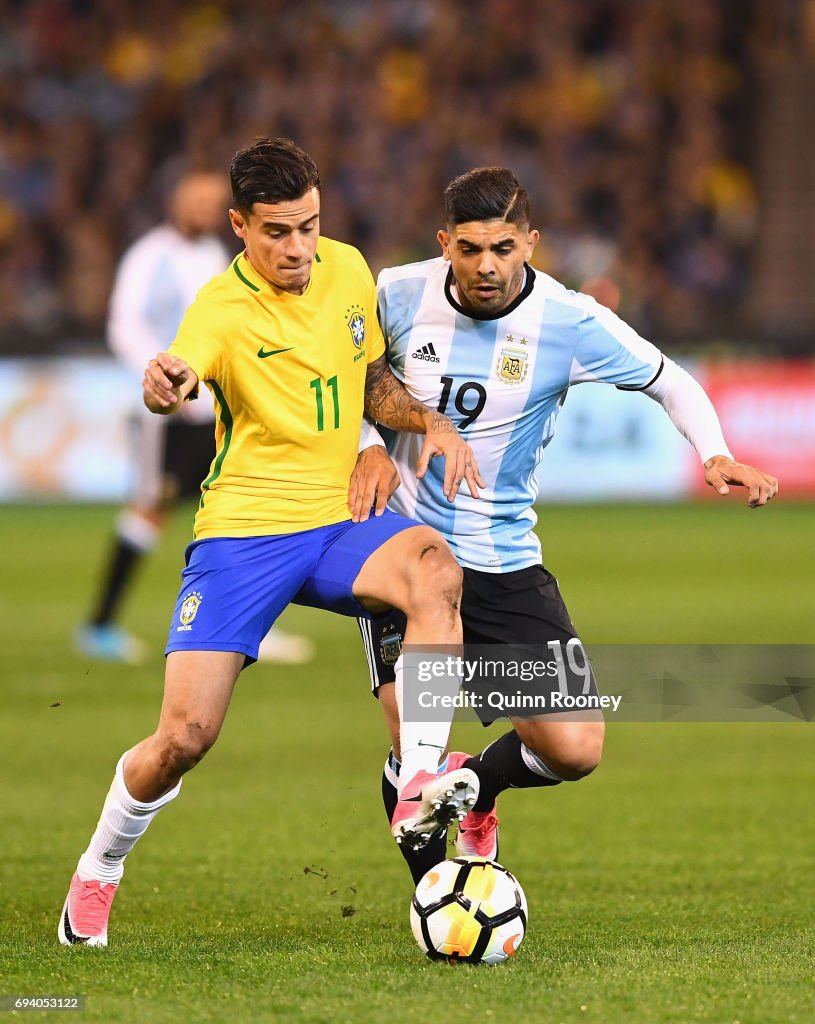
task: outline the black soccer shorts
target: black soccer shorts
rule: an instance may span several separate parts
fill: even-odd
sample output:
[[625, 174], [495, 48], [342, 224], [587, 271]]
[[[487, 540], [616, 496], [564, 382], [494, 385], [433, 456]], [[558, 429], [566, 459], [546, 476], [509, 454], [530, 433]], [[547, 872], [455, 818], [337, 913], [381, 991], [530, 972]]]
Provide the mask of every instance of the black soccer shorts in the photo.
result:
[[[560, 640], [565, 643], [577, 635], [554, 576], [540, 564], [508, 573], [491, 573], [465, 568], [461, 612], [465, 645], [509, 644], [528, 645], [544, 645], [550, 641]], [[357, 618], [368, 661], [372, 692], [377, 697], [380, 685], [394, 682], [394, 665], [400, 654], [406, 625], [406, 616], [397, 609], [368, 618]]]
[[143, 410], [132, 419], [130, 426], [134, 465], [133, 499], [147, 505], [171, 503], [180, 499], [200, 496], [202, 481], [208, 476], [215, 453], [214, 422], [192, 423], [180, 418], [161, 417]]
[[169, 500], [200, 497], [202, 481], [209, 475], [215, 454], [214, 423], [190, 423], [176, 418], [168, 424], [162, 469]]

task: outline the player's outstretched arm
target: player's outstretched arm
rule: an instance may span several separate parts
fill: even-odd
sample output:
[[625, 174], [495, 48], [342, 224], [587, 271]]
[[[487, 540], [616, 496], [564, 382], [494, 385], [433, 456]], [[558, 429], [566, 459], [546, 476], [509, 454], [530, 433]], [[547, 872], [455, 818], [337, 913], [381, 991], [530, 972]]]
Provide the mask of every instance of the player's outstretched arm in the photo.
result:
[[143, 385], [143, 398], [145, 406], [152, 412], [162, 415], [168, 415], [178, 412], [182, 407], [185, 399], [194, 391], [198, 384], [198, 377], [188, 364], [183, 360], [166, 352], [159, 352], [155, 358], [150, 360], [144, 374]]
[[749, 465], [739, 463], [733, 459], [725, 440], [717, 414], [709, 397], [692, 375], [665, 356], [661, 371], [653, 382], [644, 389], [644, 393], [662, 405], [676, 427], [689, 441], [697, 451], [704, 464], [706, 482], [720, 494], [729, 494], [729, 484], [746, 487], [748, 491], [748, 503], [751, 508], [765, 505], [778, 491], [778, 479]]
[[720, 494], [725, 495], [729, 493], [729, 485], [744, 486], [748, 491], [748, 505], [753, 508], [765, 505], [778, 492], [779, 484], [777, 478], [749, 465], [739, 463], [724, 455], [715, 455], [704, 463], [706, 482]]
[[413, 398], [401, 382], [394, 376], [387, 363], [387, 357], [383, 356], [368, 365], [365, 388], [365, 411], [373, 420], [393, 429], [425, 435], [425, 442], [417, 464], [416, 476], [419, 480], [425, 475], [431, 458], [440, 455], [445, 456], [445, 473], [443, 491], [449, 501], [454, 500], [462, 481], [466, 480], [471, 497], [479, 497], [478, 488], [487, 486], [480, 474], [473, 451], [459, 433], [450, 419]]

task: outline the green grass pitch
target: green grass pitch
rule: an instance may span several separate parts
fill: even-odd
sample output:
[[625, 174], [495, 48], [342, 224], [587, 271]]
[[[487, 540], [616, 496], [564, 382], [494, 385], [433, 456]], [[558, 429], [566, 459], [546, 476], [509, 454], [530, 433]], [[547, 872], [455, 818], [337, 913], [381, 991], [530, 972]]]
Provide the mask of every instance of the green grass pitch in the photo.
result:
[[[353, 621], [296, 608], [283, 621], [317, 638], [319, 658], [305, 668], [254, 667], [242, 677], [221, 739], [133, 854], [113, 911], [109, 950], [63, 949], [56, 942], [57, 918], [73, 867], [93, 827], [118, 755], [154, 727], [161, 693], [163, 643], [192, 512], [183, 508], [156, 557], [146, 566], [127, 608], [126, 624], [155, 646], [151, 662], [139, 669], [88, 664], [72, 652], [70, 636], [88, 603], [114, 513], [109, 508], [0, 508], [2, 633], [0, 994], [87, 995], [87, 1022], [427, 1022], [533, 1021], [590, 1024], [810, 1024], [815, 1018], [813, 990], [813, 727], [807, 724], [748, 725], [618, 724], [609, 728], [604, 763], [587, 781], [550, 790], [505, 794], [501, 801], [502, 859], [520, 878], [530, 901], [530, 929], [517, 958], [500, 968], [454, 968], [423, 959], [408, 926], [409, 880], [383, 819], [378, 789], [386, 742], [378, 708], [367, 692], [365, 661]], [[691, 506], [548, 508], [540, 514], [545, 560], [558, 577], [576, 623], [588, 642], [814, 642], [812, 507], [780, 502], [756, 512], [733, 500]], [[458, 726], [454, 745], [473, 750], [498, 732]]]

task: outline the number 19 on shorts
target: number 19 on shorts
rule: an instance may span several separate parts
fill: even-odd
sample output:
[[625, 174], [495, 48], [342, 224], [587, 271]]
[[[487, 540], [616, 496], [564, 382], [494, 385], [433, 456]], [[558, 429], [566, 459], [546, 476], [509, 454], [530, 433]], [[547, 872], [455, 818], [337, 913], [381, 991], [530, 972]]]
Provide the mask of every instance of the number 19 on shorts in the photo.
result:
[[[314, 390], [317, 410], [317, 428], [318, 432], [326, 429], [325, 418], [323, 381], [318, 377], [311, 381], [309, 387]], [[340, 410], [337, 375], [335, 375], [325, 381], [325, 385], [330, 389], [333, 408], [333, 428], [338, 430], [340, 421]]]

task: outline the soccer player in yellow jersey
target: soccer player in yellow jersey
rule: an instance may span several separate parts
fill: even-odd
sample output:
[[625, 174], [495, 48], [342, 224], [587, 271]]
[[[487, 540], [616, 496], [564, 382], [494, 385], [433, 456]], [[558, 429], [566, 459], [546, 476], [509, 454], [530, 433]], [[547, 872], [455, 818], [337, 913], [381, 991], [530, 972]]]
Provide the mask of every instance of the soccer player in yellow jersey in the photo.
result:
[[[375, 482], [393, 471], [382, 450], [382, 474], [372, 451], [349, 500], [349, 481], [358, 455], [363, 408], [380, 424], [426, 435], [417, 473], [423, 475], [432, 456], [445, 456], [445, 494], [451, 502], [465, 479], [474, 498], [483, 484], [472, 452], [448, 419], [412, 398], [387, 368], [373, 279], [360, 254], [350, 246], [319, 236], [320, 182], [312, 159], [291, 141], [265, 139], [242, 150], [233, 158], [231, 224], [246, 250], [198, 294], [168, 352], [158, 354], [145, 371], [144, 402], [156, 414], [173, 414], [205, 384], [213, 394], [217, 412], [216, 455], [206, 479], [169, 634], [163, 704], [156, 732], [122, 755], [95, 831], [73, 877], [57, 930], [62, 944], [106, 945], [108, 916], [126, 857], [159, 809], [178, 795], [183, 774], [196, 764], [217, 739], [239, 672], [257, 657], [258, 644], [285, 606], [293, 601], [352, 615], [395, 607], [407, 614], [407, 643], [461, 644], [461, 570], [441, 535], [427, 526], [384, 509], [388, 493], [377, 495], [377, 515], [368, 516]], [[450, 734], [449, 721], [401, 724], [402, 785], [391, 825], [397, 841], [417, 847], [473, 806], [479, 780], [469, 768], [437, 775], [438, 762]]]

